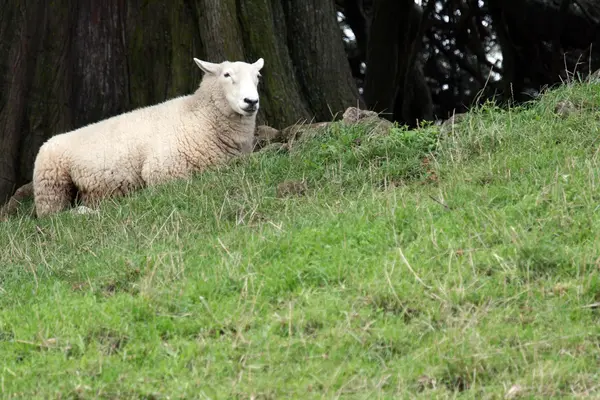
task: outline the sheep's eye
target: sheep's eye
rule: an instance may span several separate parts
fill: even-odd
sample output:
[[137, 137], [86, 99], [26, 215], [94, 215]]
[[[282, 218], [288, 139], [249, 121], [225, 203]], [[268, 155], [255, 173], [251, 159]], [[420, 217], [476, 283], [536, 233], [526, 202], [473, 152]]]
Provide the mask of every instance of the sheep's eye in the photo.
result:
[[228, 78], [226, 77], [230, 77], [230, 73], [226, 73], [225, 72], [224, 77]]

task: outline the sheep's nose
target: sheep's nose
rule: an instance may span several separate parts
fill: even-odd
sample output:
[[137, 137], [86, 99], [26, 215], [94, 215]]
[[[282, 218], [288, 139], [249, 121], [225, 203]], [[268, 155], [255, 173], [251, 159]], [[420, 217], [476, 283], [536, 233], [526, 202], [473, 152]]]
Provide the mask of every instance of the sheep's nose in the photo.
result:
[[253, 106], [257, 104], [259, 100], [257, 99], [244, 98], [244, 102], [251, 106]]

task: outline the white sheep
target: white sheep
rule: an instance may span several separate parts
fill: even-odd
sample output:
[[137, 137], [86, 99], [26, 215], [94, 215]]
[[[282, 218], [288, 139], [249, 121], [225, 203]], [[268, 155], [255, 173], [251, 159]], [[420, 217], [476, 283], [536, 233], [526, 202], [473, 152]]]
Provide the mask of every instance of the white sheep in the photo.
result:
[[77, 199], [87, 205], [96, 205], [98, 201], [109, 196], [123, 195], [141, 188], [179, 178], [184, 178], [209, 166], [225, 162], [236, 156], [252, 151], [257, 111], [259, 107], [258, 82], [264, 62], [262, 58], [253, 63], [223, 61], [219, 64], [193, 59], [204, 74], [198, 89], [193, 94], [179, 97], [152, 106], [141, 108], [94, 123], [78, 129], [51, 137], [41, 147], [34, 162], [33, 185], [35, 209], [38, 218], [67, 209]]

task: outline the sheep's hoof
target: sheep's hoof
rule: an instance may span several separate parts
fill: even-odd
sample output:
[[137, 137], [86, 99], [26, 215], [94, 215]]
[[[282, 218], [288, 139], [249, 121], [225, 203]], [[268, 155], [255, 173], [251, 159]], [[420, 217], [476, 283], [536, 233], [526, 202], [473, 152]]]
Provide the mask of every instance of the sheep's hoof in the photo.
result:
[[74, 214], [82, 215], [91, 214], [99, 214], [99, 211], [85, 206], [79, 206], [77, 207], [72, 209], [71, 212]]

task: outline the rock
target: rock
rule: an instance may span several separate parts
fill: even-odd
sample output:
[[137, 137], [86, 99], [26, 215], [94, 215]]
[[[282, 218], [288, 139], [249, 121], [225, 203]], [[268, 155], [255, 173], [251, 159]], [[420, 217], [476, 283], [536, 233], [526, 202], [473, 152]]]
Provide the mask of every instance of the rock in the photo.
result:
[[597, 70], [589, 75], [588, 76], [587, 78], [588, 82], [599, 83], [600, 83], [600, 69], [597, 69]]
[[343, 123], [347, 125], [360, 124], [365, 126], [369, 131], [369, 135], [384, 135], [389, 133], [389, 129], [395, 125], [391, 121], [379, 117], [378, 113], [368, 110], [362, 110], [355, 107], [348, 107], [343, 115]]
[[281, 132], [274, 128], [270, 127], [266, 125], [261, 125], [256, 127], [254, 138], [254, 151], [257, 151], [270, 144], [274, 142], [282, 142]]
[[358, 108], [354, 107], [350, 107], [346, 109], [343, 115], [343, 119], [342, 119], [345, 124], [353, 124], [361, 121], [366, 118], [372, 118], [374, 117], [379, 118], [377, 113], [373, 111], [367, 110], [362, 110]]
[[[306, 123], [300, 123], [292, 125], [280, 130], [264, 125], [257, 126], [254, 137], [255, 139], [254, 151], [288, 150], [292, 148], [294, 143], [307, 140], [324, 133], [331, 125], [340, 122], [328, 122]], [[368, 135], [384, 135], [389, 133], [389, 129], [395, 125], [386, 119], [380, 118], [376, 112], [367, 110], [361, 110], [355, 107], [348, 107], [343, 116], [342, 123], [346, 125], [352, 125], [359, 124], [364, 126]], [[277, 143], [283, 143], [283, 146], [273, 145]]]
[[388, 135], [390, 130], [395, 125], [391, 121], [378, 117], [369, 117], [360, 121], [360, 124], [365, 126], [369, 135], [377, 136], [381, 135]]
[[427, 375], [422, 375], [417, 379], [418, 391], [422, 391], [430, 389], [435, 389], [437, 383], [436, 379]]
[[457, 114], [454, 114], [449, 118], [442, 123], [440, 127], [440, 133], [443, 135], [447, 135], [452, 133], [456, 129], [456, 125], [458, 125], [466, 119], [468, 113], [461, 113]]
[[267, 152], [271, 151], [276, 152], [283, 151], [287, 151], [289, 150], [289, 146], [285, 143], [280, 143], [277, 142], [268, 144], [259, 150], [262, 152]]
[[95, 214], [98, 215], [100, 211], [84, 206], [79, 206], [70, 210], [71, 213], [81, 215]]
[[523, 394], [524, 390], [523, 389], [520, 385], [516, 384], [511, 386], [511, 388], [507, 391], [505, 395], [505, 399], [513, 399], [519, 397]]
[[562, 118], [565, 118], [574, 113], [577, 111], [577, 108], [571, 101], [567, 100], [562, 100], [564, 101], [559, 101], [556, 105], [554, 111], [556, 114]]
[[16, 191], [11, 197], [7, 203], [0, 208], [0, 219], [4, 219], [11, 215], [15, 214], [23, 201], [33, 198], [33, 183], [29, 182], [18, 189]]
[[304, 140], [311, 138], [319, 134], [323, 133], [332, 122], [321, 122], [317, 123], [301, 124], [296, 124], [288, 127], [282, 130], [281, 135], [285, 140], [284, 141], [288, 143]]
[[281, 198], [284, 197], [297, 195], [301, 195], [305, 194], [308, 188], [306, 182], [302, 181], [285, 181], [280, 183], [277, 187], [277, 197]]

